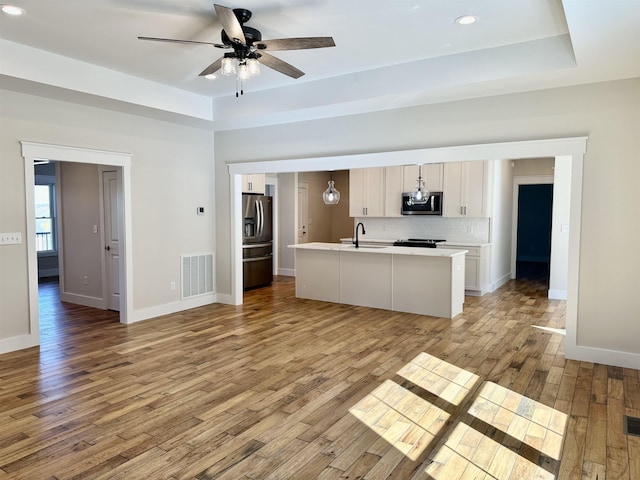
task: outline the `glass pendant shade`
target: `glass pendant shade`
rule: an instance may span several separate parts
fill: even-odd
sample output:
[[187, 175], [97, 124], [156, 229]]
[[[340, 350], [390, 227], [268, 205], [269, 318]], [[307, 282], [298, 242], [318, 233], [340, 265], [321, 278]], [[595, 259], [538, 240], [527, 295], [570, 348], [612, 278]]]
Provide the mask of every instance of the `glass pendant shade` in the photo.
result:
[[426, 204], [430, 196], [430, 192], [426, 189], [425, 184], [422, 178], [421, 171], [422, 166], [420, 164], [419, 168], [419, 172], [416, 186], [414, 190], [410, 192], [409, 198], [407, 202], [410, 205], [415, 205]]
[[249, 75], [251, 76], [255, 76], [260, 74], [260, 65], [257, 59], [253, 58], [249, 58], [246, 63]]
[[329, 205], [334, 204], [338, 204], [340, 199], [340, 193], [335, 189], [333, 180], [328, 180], [328, 187], [323, 193], [323, 199], [324, 203]]
[[236, 73], [236, 63], [234, 58], [226, 57], [222, 59], [221, 67], [221, 71], [223, 75], [231, 75]]
[[242, 63], [238, 65], [237, 72], [237, 78], [240, 80], [248, 80], [250, 77], [249, 71], [247, 66], [246, 63]]

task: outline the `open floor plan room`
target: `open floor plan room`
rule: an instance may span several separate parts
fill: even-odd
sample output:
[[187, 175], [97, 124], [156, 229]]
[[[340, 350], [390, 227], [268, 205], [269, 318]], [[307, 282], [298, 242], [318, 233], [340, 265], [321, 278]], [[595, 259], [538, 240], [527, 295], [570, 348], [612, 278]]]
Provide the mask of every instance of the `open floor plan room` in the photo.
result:
[[276, 277], [273, 286], [246, 292], [243, 306], [215, 304], [131, 325], [119, 324], [118, 314], [59, 302], [55, 283], [41, 285], [41, 347], [0, 355], [0, 479], [341, 479], [435, 479], [478, 478], [519, 479], [640, 479], [640, 437], [625, 434], [626, 417], [640, 417], [640, 371], [564, 359], [565, 301], [546, 299], [546, 289], [528, 281], [512, 281], [484, 297], [465, 297], [464, 312], [451, 320], [433, 317], [295, 298], [293, 277]]

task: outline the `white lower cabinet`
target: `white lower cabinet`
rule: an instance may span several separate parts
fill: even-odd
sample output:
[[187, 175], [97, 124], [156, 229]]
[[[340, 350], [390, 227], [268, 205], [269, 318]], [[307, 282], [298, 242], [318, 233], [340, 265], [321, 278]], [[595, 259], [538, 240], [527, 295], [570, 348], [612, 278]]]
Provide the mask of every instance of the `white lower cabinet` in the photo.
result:
[[481, 246], [466, 246], [462, 243], [441, 245], [440, 243], [437, 248], [443, 248], [455, 250], [468, 250], [465, 259], [465, 290], [468, 295], [482, 296], [489, 291], [488, 279], [489, 275], [490, 245], [486, 244]]

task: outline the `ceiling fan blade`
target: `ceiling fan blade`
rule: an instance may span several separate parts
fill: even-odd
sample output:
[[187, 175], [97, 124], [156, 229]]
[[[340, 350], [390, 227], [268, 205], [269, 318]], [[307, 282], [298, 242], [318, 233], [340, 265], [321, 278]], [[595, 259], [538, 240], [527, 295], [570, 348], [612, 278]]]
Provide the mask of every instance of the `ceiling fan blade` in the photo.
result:
[[263, 40], [255, 43], [255, 46], [260, 50], [266, 49], [270, 51], [287, 50], [296, 50], [332, 47], [336, 45], [332, 37], [304, 37], [302, 38], [289, 38], [279, 39]]
[[260, 55], [259, 62], [264, 65], [286, 75], [296, 79], [304, 75], [304, 72], [303, 72], [290, 64], [271, 55], [261, 50]]
[[221, 64], [224, 57], [221, 57], [214, 62], [202, 71], [199, 75], [200, 76], [204, 76], [212, 74], [219, 70], [221, 68]]
[[136, 37], [141, 40], [157, 41], [164, 42], [173, 43], [196, 44], [210, 45], [219, 48], [229, 48], [228, 46], [221, 44], [214, 43], [210, 42], [206, 42], [187, 40], [172, 39], [164, 38], [149, 37], [141, 36]]
[[214, 3], [214, 7], [225, 32], [231, 41], [245, 45], [246, 45], [246, 40], [241, 25], [232, 9]]

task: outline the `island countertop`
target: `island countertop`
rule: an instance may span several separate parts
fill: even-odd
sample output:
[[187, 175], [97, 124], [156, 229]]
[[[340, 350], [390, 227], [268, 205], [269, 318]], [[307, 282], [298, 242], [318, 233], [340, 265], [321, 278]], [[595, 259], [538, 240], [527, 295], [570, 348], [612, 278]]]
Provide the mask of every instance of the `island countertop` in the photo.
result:
[[347, 252], [383, 254], [420, 256], [437, 257], [452, 257], [465, 254], [465, 250], [460, 250], [441, 248], [416, 248], [397, 246], [361, 246], [357, 248], [353, 245], [337, 243], [312, 242], [301, 244], [289, 245], [288, 248], [311, 250], [321, 250]]

